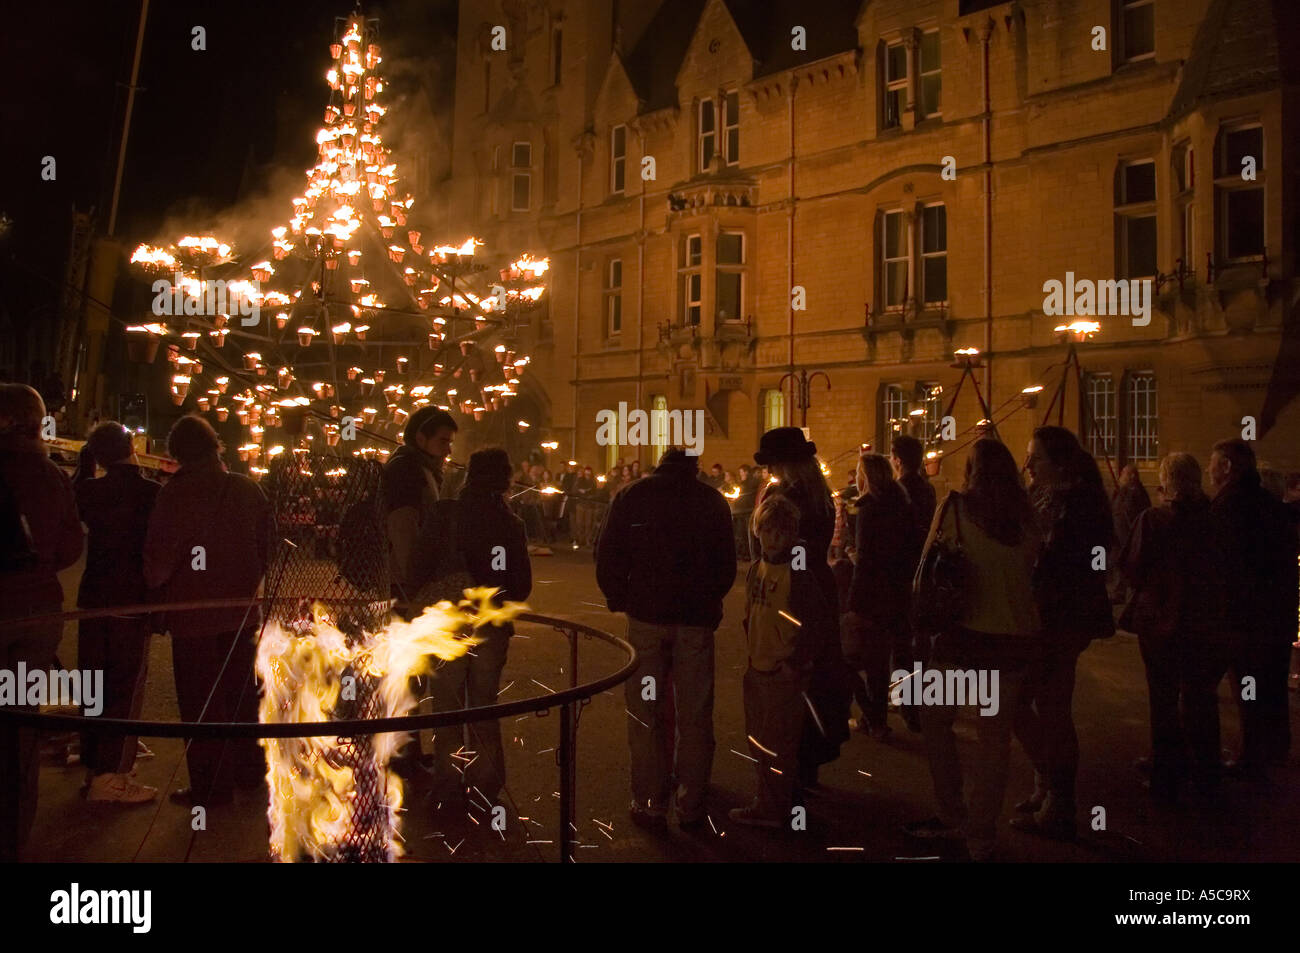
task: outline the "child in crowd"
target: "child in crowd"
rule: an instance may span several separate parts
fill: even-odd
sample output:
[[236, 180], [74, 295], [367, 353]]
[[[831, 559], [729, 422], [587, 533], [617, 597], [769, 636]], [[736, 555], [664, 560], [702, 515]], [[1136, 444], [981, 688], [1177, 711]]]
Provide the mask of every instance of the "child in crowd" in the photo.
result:
[[744, 624], [747, 637], [749, 664], [743, 680], [745, 723], [752, 754], [756, 758], [757, 796], [749, 806], [733, 809], [728, 816], [738, 824], [775, 829], [789, 824], [796, 797], [798, 749], [806, 710], [805, 691], [818, 640], [828, 631], [832, 616], [808, 565], [812, 557], [799, 539], [799, 509], [783, 495], [765, 497], [753, 514], [752, 530], [761, 543], [761, 558], [750, 567], [747, 582], [747, 606]]

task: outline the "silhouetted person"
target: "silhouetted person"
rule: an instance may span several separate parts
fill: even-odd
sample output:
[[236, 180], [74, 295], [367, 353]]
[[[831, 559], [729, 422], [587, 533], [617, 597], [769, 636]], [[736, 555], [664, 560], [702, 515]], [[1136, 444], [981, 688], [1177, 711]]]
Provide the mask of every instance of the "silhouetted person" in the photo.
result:
[[[0, 542], [0, 668], [15, 673], [21, 664], [29, 671], [51, 669], [63, 629], [61, 620], [26, 626], [9, 625], [3, 621], [63, 611], [63, 592], [57, 573], [75, 563], [82, 553], [83, 531], [78, 519], [73, 488], [66, 474], [48, 458], [48, 452], [39, 435], [46, 409], [37, 391], [23, 384], [0, 384]], [[36, 730], [24, 728], [17, 732], [19, 775], [18, 804], [7, 803], [0, 821], [0, 860], [16, 860], [34, 822], [38, 789], [38, 738]], [[12, 736], [4, 731], [0, 743], [7, 743]], [[18, 709], [36, 710], [23, 704]]]
[[[1253, 451], [1246, 442], [1235, 438], [1215, 444], [1208, 472], [1215, 493], [1211, 509], [1225, 562], [1227, 621], [1231, 639], [1233, 693], [1238, 699], [1243, 734], [1242, 745], [1234, 773], [1257, 778], [1271, 765], [1284, 762], [1290, 748], [1290, 733], [1287, 682], [1291, 644], [1296, 637], [1297, 595], [1296, 531], [1285, 506], [1262, 488]], [[1242, 682], [1253, 678], [1253, 693]]]
[[1111, 589], [1114, 603], [1125, 602], [1126, 586], [1123, 575], [1119, 570], [1118, 554], [1123, 549], [1143, 512], [1152, 506], [1150, 497], [1135, 466], [1128, 464], [1121, 469], [1111, 502], [1114, 532], [1114, 544], [1110, 559], [1111, 569]]
[[[75, 486], [79, 515], [88, 530], [87, 557], [78, 597], [78, 606], [87, 609], [147, 603], [148, 597], [143, 568], [144, 546], [150, 517], [161, 486], [142, 476], [136, 462], [130, 435], [121, 424], [112, 421], [100, 424], [87, 435], [86, 447], [106, 473], [101, 478], [81, 468]], [[101, 717], [137, 719], [142, 708], [151, 622], [147, 615], [87, 618], [78, 622], [78, 667], [104, 671], [104, 694]], [[91, 777], [87, 800], [138, 804], [156, 798], [157, 788], [140, 784], [129, 776], [137, 754], [136, 737], [86, 732], [81, 737], [81, 759]]]
[[1220, 732], [1217, 689], [1228, 664], [1228, 631], [1224, 614], [1224, 566], [1208, 498], [1203, 491], [1201, 467], [1189, 453], [1166, 455], [1159, 468], [1164, 504], [1142, 511], [1117, 561], [1133, 593], [1120, 625], [1138, 634], [1148, 684], [1152, 751], [1150, 789], [1157, 801], [1175, 801], [1180, 782], [1191, 779], [1204, 789], [1217, 783], [1220, 767]]
[[410, 585], [410, 554], [423, 522], [433, 504], [441, 498], [445, 467], [458, 427], [450, 414], [435, 407], [427, 406], [416, 411], [409, 419], [403, 433], [403, 444], [384, 465], [382, 486], [385, 509], [386, 534], [389, 542], [390, 574], [395, 595], [403, 601], [414, 595]]
[[[248, 606], [166, 611], [166, 626], [172, 638], [173, 669], [181, 718], [188, 722], [256, 722], [258, 692], [254, 672], [260, 616], [254, 599], [267, 565], [272, 528], [271, 508], [260, 488], [249, 478], [228, 472], [220, 460], [221, 445], [210, 423], [192, 414], [176, 421], [168, 435], [168, 453], [181, 466], [158, 493], [146, 536], [143, 565], [146, 584], [159, 591], [159, 602], [180, 603], [219, 599], [246, 599]], [[208, 806], [231, 802], [234, 787], [255, 787], [265, 774], [265, 763], [256, 739], [193, 739], [187, 752], [190, 786], [171, 793], [173, 803]]]
[[[675, 448], [665, 453], [654, 473], [626, 486], [612, 499], [597, 548], [597, 579], [610, 611], [628, 615], [628, 641], [638, 650], [637, 668], [625, 684], [631, 764], [632, 818], [636, 824], [661, 831], [666, 827], [673, 778], [677, 780], [676, 807], [679, 824], [689, 829], [705, 822], [705, 801], [713, 759], [714, 633], [723, 616], [722, 600], [735, 581], [736, 562], [729, 507], [720, 492], [698, 480], [698, 458]], [[674, 765], [665, 738], [667, 720], [675, 717], [677, 744]], [[673, 711], [668, 710], [668, 680], [673, 683]]]

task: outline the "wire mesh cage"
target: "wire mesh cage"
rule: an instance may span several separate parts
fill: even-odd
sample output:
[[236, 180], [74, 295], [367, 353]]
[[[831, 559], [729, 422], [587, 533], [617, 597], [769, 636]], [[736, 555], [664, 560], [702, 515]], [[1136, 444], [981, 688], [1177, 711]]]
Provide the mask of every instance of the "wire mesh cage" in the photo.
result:
[[[264, 480], [275, 519], [275, 539], [266, 593], [272, 598], [267, 624], [297, 634], [314, 635], [314, 619], [324, 615], [354, 648], [387, 626], [391, 606], [380, 464], [374, 459], [339, 457], [298, 451], [280, 455]], [[382, 862], [393, 859], [395, 791], [390, 790], [389, 777], [372, 735], [320, 739], [268, 739], [265, 743], [272, 763], [321, 766], [350, 777], [351, 791], [344, 802], [346, 817], [325, 843], [313, 843], [300, 857], [331, 862]], [[341, 720], [383, 717], [378, 677], [350, 665], [334, 677], [353, 690], [338, 692], [330, 717]], [[300, 800], [290, 807], [272, 803], [273, 825], [276, 811], [309, 812], [316, 809]], [[295, 859], [292, 848], [281, 848], [280, 859]]]

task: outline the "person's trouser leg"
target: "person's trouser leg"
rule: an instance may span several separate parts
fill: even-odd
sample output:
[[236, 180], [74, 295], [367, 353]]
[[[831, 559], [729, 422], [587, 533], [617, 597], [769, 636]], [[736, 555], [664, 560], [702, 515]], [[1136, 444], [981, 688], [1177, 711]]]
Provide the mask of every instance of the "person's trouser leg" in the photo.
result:
[[[957, 713], [957, 706], [941, 705], [921, 705], [919, 714], [934, 791], [938, 819], [949, 828], [960, 828], [965, 824], [967, 813], [963, 792], [962, 769], [953, 728]], [[912, 691], [919, 692], [920, 686], [915, 686]]]
[[[256, 688], [253, 682], [253, 667], [256, 649], [252, 642], [253, 631], [245, 630], [211, 635], [173, 637], [173, 669], [181, 717], [186, 722], [214, 723], [241, 720], [256, 721]], [[253, 770], [261, 761], [261, 753], [254, 739], [193, 739], [189, 740], [187, 759], [191, 788], [199, 802], [210, 797], [225, 799], [232, 795], [235, 781], [251, 783]]]
[[674, 689], [677, 745], [674, 774], [678, 783], [678, 810], [681, 817], [690, 820], [702, 813], [711, 773], [715, 744], [713, 728], [714, 678], [714, 633], [710, 628], [691, 626], [674, 626], [670, 643], [672, 676]]
[[[506, 663], [510, 636], [509, 629], [486, 627], [478, 631], [485, 640], [472, 648], [473, 654], [469, 660], [467, 677], [468, 707], [484, 707], [496, 704], [503, 670]], [[465, 769], [467, 784], [477, 789], [488, 800], [494, 804], [506, 782], [505, 760], [499, 720], [492, 719], [468, 724], [470, 743], [477, 756]]]
[[1036, 770], [1036, 782], [1044, 787], [1049, 795], [1049, 809], [1073, 814], [1075, 777], [1077, 772], [1079, 749], [1072, 711], [1072, 700], [1077, 662], [1081, 649], [1053, 646], [1031, 671], [1028, 684], [1017, 707], [1014, 730]]
[[1148, 690], [1152, 761], [1152, 786], [1167, 792], [1184, 774], [1186, 748], [1179, 708], [1179, 693], [1181, 677], [1177, 644], [1170, 638], [1154, 638], [1140, 634], [1139, 645], [1145, 668]]
[[669, 647], [670, 627], [644, 623], [628, 617], [628, 640], [637, 651], [637, 667], [625, 684], [632, 797], [637, 806], [666, 810], [670, 796], [671, 747], [666, 738], [668, 696], [666, 686], [671, 656]]
[[803, 725], [804, 711], [799, 677], [792, 673], [761, 673], [749, 667], [744, 677], [744, 695], [746, 726], [751, 756], [755, 758], [758, 809], [762, 815], [786, 823], [790, 820], [797, 782], [798, 747]]
[[[84, 671], [103, 671], [103, 682], [100, 718], [136, 718], [142, 705], [149, 631], [146, 618], [105, 618], [81, 620], [78, 635], [78, 668]], [[134, 764], [137, 742], [134, 736], [111, 735], [97, 732], [83, 732], [81, 738], [82, 763], [94, 774], [129, 772]]]
[[873, 625], [868, 627], [863, 637], [863, 658], [865, 677], [865, 696], [864, 717], [871, 728], [882, 728], [886, 725], [888, 706], [889, 665], [893, 647], [894, 632]]
[[[470, 656], [464, 655], [456, 659], [439, 661], [429, 680], [428, 689], [433, 713], [454, 711], [465, 707], [465, 687], [469, 677]], [[437, 728], [433, 735], [433, 756], [436, 780], [441, 787], [461, 790], [465, 788], [463, 761], [457, 765], [453, 765], [452, 755], [458, 753], [465, 755], [466, 739], [465, 725], [448, 725]]]
[[[39, 732], [32, 728], [23, 728], [14, 733], [17, 745], [16, 760], [19, 767], [17, 817], [6, 816], [0, 819], [7, 830], [0, 840], [4, 853], [20, 851], [28, 839], [35, 819], [39, 786]], [[0, 642], [0, 664], [10, 672], [16, 672], [20, 663], [29, 671], [42, 670], [48, 672], [54, 663], [62, 629], [62, 622], [47, 623], [38, 626], [14, 627], [12, 632], [4, 632], [4, 623], [0, 621], [0, 631], [5, 639]], [[13, 607], [15, 616], [33, 615], [60, 611], [61, 605]], [[34, 712], [39, 709], [33, 706], [15, 705], [17, 710]], [[0, 613], [5, 613], [12, 607], [1, 607]], [[0, 783], [10, 783], [6, 777]]]
[[[1017, 702], [1025, 677], [1024, 669], [1004, 667], [998, 669], [998, 686], [995, 700], [997, 707], [996, 713], [986, 715], [980, 709], [974, 709], [978, 743], [968, 817], [964, 829], [972, 844], [980, 842], [988, 844], [993, 841], [1004, 801], [1009, 765], [1011, 736]], [[992, 671], [985, 676], [991, 681]]]
[[1191, 770], [1198, 781], [1212, 783], [1219, 778], [1221, 766], [1220, 728], [1218, 688], [1226, 667], [1226, 661], [1217, 646], [1186, 645], [1181, 648], [1183, 655], [1181, 670], [1182, 721]]

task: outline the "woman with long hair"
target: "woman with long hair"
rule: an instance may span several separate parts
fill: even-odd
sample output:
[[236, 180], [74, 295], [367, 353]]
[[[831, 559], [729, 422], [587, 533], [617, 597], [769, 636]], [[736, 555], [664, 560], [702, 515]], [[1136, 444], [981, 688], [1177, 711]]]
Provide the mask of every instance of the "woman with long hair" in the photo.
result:
[[1021, 815], [1011, 820], [1015, 828], [1060, 840], [1074, 839], [1076, 819], [1075, 787], [1080, 749], [1071, 708], [1078, 657], [1093, 639], [1113, 636], [1114, 626], [1104, 568], [1094, 569], [1099, 554], [1109, 550], [1114, 530], [1109, 502], [1096, 461], [1079, 443], [1074, 434], [1062, 427], [1046, 426], [1034, 430], [1025, 464], [1031, 482], [1030, 491], [1044, 543], [1034, 574], [1035, 597], [1043, 631], [1043, 655], [1032, 671], [1016, 715], [1015, 733], [1035, 767], [1035, 791], [1016, 806]]
[[[764, 432], [754, 459], [758, 464], [768, 466], [776, 481], [759, 489], [758, 505], [768, 493], [781, 493], [793, 502], [800, 512], [800, 535], [807, 544], [807, 567], [819, 587], [827, 606], [837, 605], [835, 579], [828, 560], [835, 515], [830, 491], [816, 456], [816, 444], [806, 440], [800, 427], [783, 427]], [[848, 736], [849, 678], [841, 653], [837, 618], [833, 616], [826, 632], [814, 633], [813, 667], [807, 697], [812, 716], [805, 721], [798, 759], [801, 786], [816, 787], [819, 766], [838, 758], [839, 749]]]
[[[960, 539], [969, 569], [963, 588], [962, 615], [957, 625], [936, 637], [931, 658], [933, 669], [997, 673], [999, 679], [992, 693], [997, 710], [975, 717], [978, 741], [969, 807], [963, 797], [962, 769], [952, 728], [957, 705], [925, 705], [920, 712], [939, 814], [934, 818], [907, 826], [915, 837], [964, 837], [973, 860], [989, 860], [1005, 793], [1012, 727], [1018, 698], [1040, 646], [1039, 621], [1033, 593], [1033, 568], [1039, 545], [1035, 516], [1011, 452], [996, 439], [977, 440], [967, 461], [962, 491], [950, 493], [934, 519], [924, 550], [927, 554], [941, 531], [945, 539]], [[920, 684], [900, 693], [906, 701], [919, 697]]]
[[[865, 486], [857, 499], [856, 537], [859, 541], [849, 594], [849, 610], [842, 622], [842, 648], [850, 669], [858, 675], [853, 687], [863, 714], [858, 727], [882, 742], [891, 734], [887, 722], [890, 664], [892, 656], [895, 667], [911, 667], [907, 620], [910, 584], [915, 568], [911, 560], [910, 516], [906, 494], [896, 481], [888, 458], [882, 455], [868, 452], [859, 458]], [[912, 730], [921, 730], [914, 709], [904, 709], [904, 720]]]

